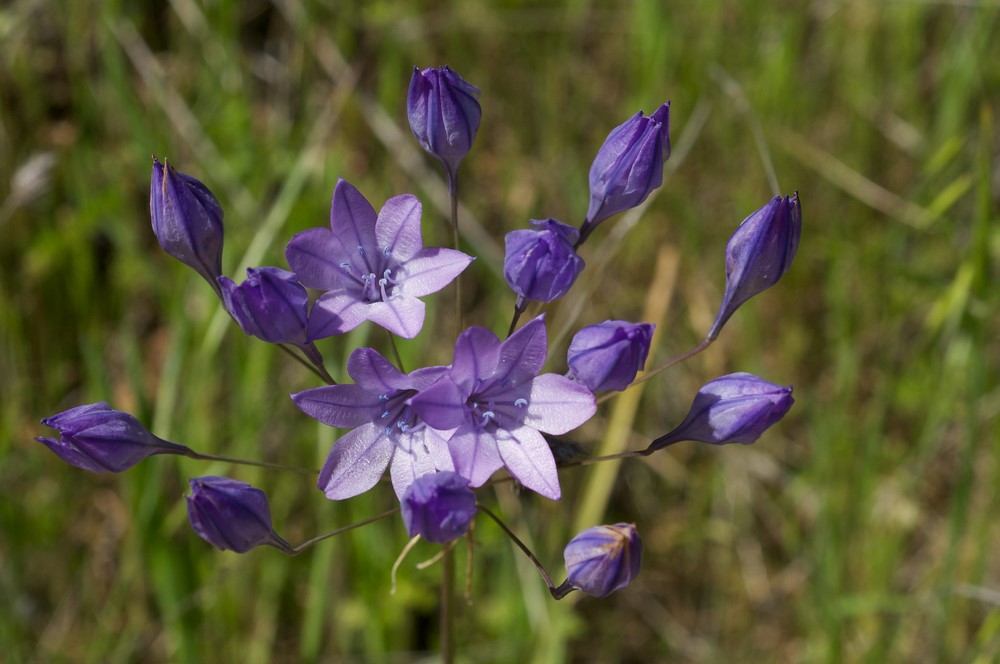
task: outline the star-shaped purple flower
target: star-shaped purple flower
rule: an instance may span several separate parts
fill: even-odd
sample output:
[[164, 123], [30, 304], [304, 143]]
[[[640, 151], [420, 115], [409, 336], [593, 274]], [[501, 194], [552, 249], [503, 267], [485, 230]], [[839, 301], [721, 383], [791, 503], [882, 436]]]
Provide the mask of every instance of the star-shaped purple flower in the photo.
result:
[[461, 252], [445, 248], [423, 248], [420, 221], [422, 207], [416, 197], [407, 194], [390, 198], [377, 215], [373, 207], [356, 188], [341, 179], [336, 185], [332, 200], [330, 229], [316, 228], [303, 231], [292, 238], [286, 249], [286, 259], [299, 279], [305, 286], [328, 291], [317, 300], [311, 312], [308, 327], [308, 341], [348, 332], [367, 319], [404, 338], [413, 338], [418, 334], [424, 321], [425, 305], [418, 298], [441, 290], [467, 267], [473, 258]]
[[557, 471], [552, 453], [542, 433], [560, 435], [580, 426], [596, 412], [595, 396], [583, 386], [556, 374], [537, 375], [546, 360], [547, 340], [543, 318], [538, 316], [502, 343], [491, 331], [480, 327], [470, 327], [457, 339], [453, 363], [447, 375], [411, 399], [411, 407], [431, 426], [441, 430], [456, 429], [447, 443], [457, 472], [469, 479], [472, 486], [481, 486], [499, 467], [504, 467], [525, 486], [549, 498], [557, 499], [561, 496]]
[[349, 358], [347, 370], [356, 383], [319, 387], [295, 394], [291, 397], [302, 411], [329, 426], [353, 429], [335, 443], [320, 473], [318, 485], [328, 498], [336, 500], [352, 497], [373, 488], [388, 466], [397, 496], [401, 497], [416, 478], [425, 474], [443, 470], [454, 470], [447, 443], [450, 432], [437, 431], [425, 425], [409, 405], [410, 398], [436, 381], [447, 372], [447, 367], [430, 367], [403, 374], [373, 348], [356, 349]]

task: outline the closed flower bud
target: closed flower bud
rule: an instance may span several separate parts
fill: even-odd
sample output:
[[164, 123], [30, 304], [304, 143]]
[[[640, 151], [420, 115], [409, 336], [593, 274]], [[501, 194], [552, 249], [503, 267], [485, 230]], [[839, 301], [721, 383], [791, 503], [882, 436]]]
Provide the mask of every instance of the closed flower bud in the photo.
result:
[[407, 114], [412, 132], [424, 150], [441, 161], [445, 168], [452, 184], [460, 163], [470, 149], [480, 125], [481, 108], [478, 102], [480, 91], [446, 66], [421, 70], [415, 67], [407, 95]]
[[444, 543], [455, 539], [466, 533], [477, 511], [475, 495], [469, 487], [469, 481], [456, 473], [448, 471], [441, 471], [420, 476], [408, 487], [401, 500], [402, 515], [409, 536], [419, 535], [425, 540], [437, 543]]
[[640, 205], [650, 193], [662, 184], [663, 165], [670, 155], [669, 122], [670, 103], [666, 102], [650, 116], [644, 116], [641, 111], [611, 132], [598, 152], [590, 171], [590, 204], [582, 232], [583, 240], [587, 237], [594, 226], [613, 215]]
[[187, 448], [159, 439], [143, 427], [136, 418], [129, 414], [111, 409], [107, 403], [98, 403], [76, 407], [45, 419], [41, 423], [58, 431], [59, 439], [44, 437], [36, 438], [69, 464], [80, 468], [99, 473], [124, 471], [147, 457], [158, 454], [176, 454], [183, 455], [191, 451]]
[[612, 525], [596, 526], [583, 531], [571, 540], [564, 549], [564, 559], [568, 577], [562, 588], [555, 591], [561, 597], [569, 588], [575, 588], [595, 597], [604, 597], [628, 585], [638, 574], [641, 561], [642, 543], [633, 524], [619, 523]]
[[161, 247], [170, 255], [194, 269], [218, 291], [216, 280], [221, 274], [221, 263], [223, 244], [223, 211], [215, 197], [204, 184], [192, 177], [175, 170], [165, 162], [161, 164], [154, 156], [150, 196], [150, 208], [153, 230]]
[[223, 301], [228, 311], [247, 334], [271, 343], [306, 344], [306, 332], [308, 317], [308, 294], [304, 286], [299, 283], [293, 273], [275, 267], [247, 268], [247, 279], [238, 286], [227, 277], [219, 277], [218, 282], [222, 290]]
[[539, 226], [539, 230], [518, 230], [506, 233], [505, 244], [504, 275], [508, 284], [521, 299], [541, 302], [549, 302], [563, 296], [570, 288], [585, 265], [573, 247], [579, 236], [577, 229], [553, 219], [543, 221], [531, 220], [532, 224]]
[[271, 545], [289, 554], [293, 548], [273, 531], [268, 503], [265, 493], [247, 483], [223, 477], [208, 476], [189, 480], [192, 494], [186, 497], [190, 524], [200, 537], [218, 549], [244, 553], [259, 545]]
[[764, 431], [783, 418], [793, 404], [792, 388], [771, 383], [749, 373], [734, 373], [714, 379], [699, 390], [686, 417], [677, 428], [652, 442], [648, 451], [660, 449], [674, 443], [687, 440], [720, 445], [730, 443], [750, 444], [756, 441]]
[[801, 229], [801, 211], [797, 192], [790, 197], [775, 196], [769, 203], [746, 218], [730, 239], [726, 249], [726, 267], [727, 283], [722, 305], [708, 335], [708, 339], [715, 339], [726, 322], [742, 303], [776, 283], [789, 269], [797, 251]]
[[583, 328], [576, 333], [569, 347], [567, 357], [569, 368], [568, 377], [584, 385], [593, 392], [612, 390], [624, 390], [635, 378], [637, 373], [644, 368], [655, 326], [647, 323], [632, 324], [626, 321], [611, 320]]

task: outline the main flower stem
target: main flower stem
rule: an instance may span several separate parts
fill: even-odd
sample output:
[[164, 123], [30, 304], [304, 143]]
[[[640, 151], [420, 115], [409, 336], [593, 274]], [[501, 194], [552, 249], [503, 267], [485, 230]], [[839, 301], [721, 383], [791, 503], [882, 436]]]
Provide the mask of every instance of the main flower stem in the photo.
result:
[[454, 613], [453, 609], [454, 603], [454, 547], [445, 546], [442, 553], [441, 588], [440, 643], [441, 657], [443, 664], [451, 664], [454, 660], [454, 636], [453, 621]]
[[395, 339], [395, 335], [391, 331], [386, 330], [387, 335], [398, 367], [401, 373], [406, 373]]
[[218, 461], [228, 463], [268, 468], [289, 471], [307, 475], [318, 475], [319, 471], [310, 468], [294, 467], [274, 463], [221, 456], [200, 453], [189, 449], [183, 455], [189, 458], [206, 461]]
[[286, 555], [293, 556], [297, 555], [313, 545], [324, 540], [349, 531], [389, 517], [399, 512], [400, 508], [397, 507], [367, 519], [336, 529], [313, 538], [291, 549]]
[[528, 301], [519, 295], [515, 303], [514, 312], [507, 335], [509, 337], [512, 335], [516, 328], [521, 315], [523, 314], [527, 307]]
[[[457, 174], [453, 174], [449, 173], [449, 188], [451, 208], [451, 215], [453, 242], [453, 247], [456, 251], [460, 250], [460, 241], [458, 221], [458, 181]], [[457, 334], [461, 334], [464, 328], [462, 309], [461, 273], [455, 279], [456, 307]]]
[[285, 344], [277, 344], [279, 348], [296, 361], [303, 365], [307, 369], [316, 375], [322, 380], [329, 385], [335, 385], [336, 381], [330, 375], [322, 364], [311, 363], [302, 357]]
[[[669, 360], [657, 367], [644, 373], [643, 376], [633, 381], [626, 390], [645, 381], [673, 366], [689, 359], [702, 352], [710, 346], [715, 339], [707, 337], [693, 348]], [[598, 404], [603, 403], [623, 393], [624, 392], [614, 392], [601, 396], [597, 401]]]

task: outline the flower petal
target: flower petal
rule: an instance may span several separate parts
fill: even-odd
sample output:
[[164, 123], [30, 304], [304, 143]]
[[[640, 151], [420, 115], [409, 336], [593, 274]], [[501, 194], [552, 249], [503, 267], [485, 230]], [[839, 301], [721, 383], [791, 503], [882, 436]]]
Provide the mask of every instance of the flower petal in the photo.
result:
[[421, 297], [441, 290], [457, 277], [475, 259], [457, 250], [442, 248], [430, 248], [422, 250], [405, 263], [402, 287], [407, 295], [414, 297]]
[[420, 392], [410, 400], [410, 406], [423, 420], [431, 426], [438, 429], [453, 429], [460, 426], [468, 421], [468, 410], [465, 404], [468, 393], [446, 376]]
[[478, 380], [490, 378], [494, 374], [500, 355], [500, 342], [495, 334], [483, 327], [473, 326], [464, 331], [457, 339], [451, 373], [452, 379], [465, 390], [467, 395], [471, 393]]
[[401, 264], [410, 260], [422, 250], [423, 246], [420, 223], [422, 207], [418, 199], [414, 195], [406, 194], [388, 199], [379, 213], [375, 228], [376, 239], [379, 246]]
[[439, 471], [454, 471], [454, 466], [449, 451], [447, 441], [435, 430], [428, 427], [424, 427], [413, 434], [401, 435], [390, 466], [390, 474], [397, 497], [401, 498], [407, 489], [418, 476]]
[[511, 474], [524, 486], [546, 497], [557, 500], [561, 497], [558, 474], [553, 456], [543, 436], [531, 427], [525, 426], [512, 431], [498, 430], [496, 436], [496, 444], [504, 464]]
[[417, 298], [404, 295], [395, 295], [387, 302], [374, 302], [367, 306], [367, 319], [376, 324], [403, 338], [411, 339], [417, 336], [423, 325], [425, 314], [425, 303]]
[[294, 402], [304, 413], [329, 426], [341, 428], [353, 428], [369, 423], [377, 416], [381, 403], [377, 396], [356, 385], [334, 385], [310, 389], [291, 395]]
[[[333, 196], [331, 208], [331, 230], [352, 253], [363, 249], [370, 261], [376, 260], [378, 250], [375, 234], [376, 212], [364, 196], [352, 185], [342, 179], [338, 179]], [[369, 267], [364, 274], [374, 272], [371, 263], [367, 263]]]
[[538, 376], [533, 380], [524, 424], [548, 434], [561, 435], [581, 425], [596, 413], [596, 404], [594, 396], [587, 388], [565, 377], [550, 373]]
[[370, 423], [353, 430], [338, 440], [334, 445], [319, 476], [318, 486], [330, 500], [346, 499], [360, 494], [372, 488], [378, 481], [388, 465], [395, 448], [393, 440], [385, 434], [382, 428]]
[[343, 286], [349, 278], [340, 263], [350, 262], [355, 249], [349, 250], [333, 232], [325, 228], [311, 228], [294, 235], [286, 247], [286, 260], [298, 279], [303, 285], [313, 288], [328, 290]]
[[310, 313], [307, 331], [307, 340], [311, 341], [345, 333], [355, 328], [367, 319], [369, 304], [359, 301], [348, 293], [341, 291], [331, 291], [321, 296], [315, 303]]
[[480, 486], [488, 480], [493, 473], [504, 465], [497, 448], [497, 442], [494, 436], [487, 431], [469, 426], [465, 426], [457, 430], [448, 443], [449, 448], [456, 472], [470, 480], [470, 486]]
[[360, 348], [351, 353], [346, 370], [359, 386], [374, 397], [378, 395], [400, 390], [411, 389], [413, 381], [403, 374], [377, 351], [371, 348]]
[[547, 337], [543, 316], [538, 316], [513, 333], [500, 347], [499, 359], [494, 380], [500, 383], [509, 382], [515, 384], [520, 384], [535, 377], [544, 365], [547, 353]]

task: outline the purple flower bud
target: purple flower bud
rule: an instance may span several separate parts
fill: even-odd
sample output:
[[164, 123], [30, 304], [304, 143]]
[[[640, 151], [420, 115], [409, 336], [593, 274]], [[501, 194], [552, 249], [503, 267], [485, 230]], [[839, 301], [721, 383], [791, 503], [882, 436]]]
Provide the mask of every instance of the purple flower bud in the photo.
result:
[[642, 543], [633, 524], [618, 523], [613, 525], [596, 526], [583, 531], [571, 540], [564, 549], [564, 558], [568, 577], [563, 586], [571, 586], [595, 597], [604, 597], [628, 585], [638, 573], [641, 561]]
[[420, 476], [408, 487], [401, 500], [402, 516], [409, 535], [414, 536], [418, 534], [429, 542], [444, 543], [455, 539], [466, 533], [477, 511], [475, 495], [469, 487], [469, 480], [456, 473], [448, 471], [441, 471]]
[[480, 125], [481, 108], [478, 102], [480, 91], [446, 66], [421, 70], [415, 67], [409, 88], [407, 100], [407, 112], [411, 130], [423, 149], [441, 161], [447, 171], [450, 183], [453, 183], [459, 164], [470, 149]]
[[504, 275], [508, 284], [521, 299], [541, 302], [549, 302], [563, 296], [570, 288], [585, 265], [574, 249], [574, 244], [580, 236], [577, 229], [553, 219], [543, 220], [530, 220], [533, 225], [540, 226], [540, 230], [517, 230], [508, 233], [505, 237]]
[[726, 322], [742, 303], [778, 282], [791, 265], [798, 247], [801, 229], [801, 210], [797, 192], [791, 196], [776, 197], [744, 220], [729, 240], [726, 250], [726, 267], [727, 283], [722, 305], [708, 335], [708, 339], [715, 339]]
[[200, 537], [218, 549], [244, 553], [259, 545], [271, 545], [289, 554], [293, 548], [273, 531], [268, 503], [265, 493], [247, 483], [223, 477], [208, 476], [188, 480], [193, 493], [186, 497], [190, 524]]
[[677, 442], [688, 440], [716, 444], [738, 443], [750, 444], [756, 441], [765, 430], [783, 418], [793, 404], [792, 388], [771, 383], [749, 373], [735, 373], [717, 378], [704, 385], [698, 392], [686, 417], [677, 428], [652, 442], [648, 449], [653, 451]]
[[304, 286], [299, 283], [293, 273], [275, 267], [247, 268], [247, 279], [238, 286], [225, 276], [219, 277], [218, 282], [222, 290], [223, 301], [227, 309], [247, 334], [271, 343], [305, 344], [308, 315], [308, 294]]
[[46, 437], [36, 438], [69, 464], [80, 468], [99, 473], [124, 471], [147, 457], [158, 454], [187, 454], [189, 448], [159, 439], [143, 427], [136, 418], [129, 414], [111, 409], [107, 403], [100, 402], [94, 404], [79, 406], [42, 420], [41, 423], [58, 431], [60, 435], [58, 440]]
[[650, 116], [644, 116], [641, 111], [611, 132], [598, 152], [590, 171], [590, 204], [582, 234], [585, 239], [594, 226], [613, 215], [639, 205], [662, 183], [663, 165], [670, 155], [669, 122], [670, 103], [666, 102]]
[[610, 320], [599, 324], [585, 327], [578, 331], [571, 342], [567, 356], [569, 370], [568, 377], [584, 385], [593, 392], [612, 390], [624, 390], [635, 378], [637, 373], [644, 368], [655, 326], [647, 323], [635, 324], [618, 320]]
[[174, 169], [165, 162], [161, 164], [154, 156], [150, 194], [150, 208], [153, 230], [162, 248], [170, 255], [194, 269], [218, 291], [216, 280], [221, 274], [221, 263], [223, 243], [223, 212], [217, 200], [205, 185], [196, 179]]

